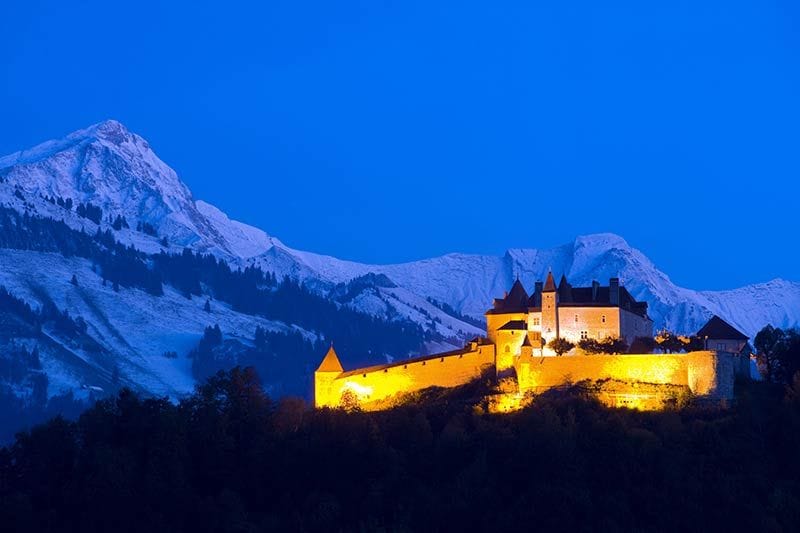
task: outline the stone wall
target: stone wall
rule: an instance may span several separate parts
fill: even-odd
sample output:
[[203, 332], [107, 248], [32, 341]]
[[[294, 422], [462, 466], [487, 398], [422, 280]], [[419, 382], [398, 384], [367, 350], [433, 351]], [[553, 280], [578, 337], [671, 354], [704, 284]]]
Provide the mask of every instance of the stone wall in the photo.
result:
[[521, 392], [529, 391], [540, 392], [551, 388], [584, 381], [616, 380], [621, 382], [658, 384], [686, 386], [696, 395], [717, 399], [729, 399], [733, 397], [734, 363], [731, 354], [717, 354], [707, 351], [684, 354], [640, 354], [545, 357], [519, 357], [516, 365], [518, 382]]
[[[735, 376], [742, 359], [732, 354], [703, 351], [680, 354], [587, 355], [552, 357], [533, 355], [530, 348], [513, 358], [518, 387], [517, 396], [528, 392], [541, 393], [549, 389], [580, 382], [615, 382], [599, 392], [607, 404], [648, 409], [673, 399], [681, 388], [701, 398], [718, 401], [732, 399]], [[399, 394], [414, 392], [431, 387], [455, 387], [470, 382], [495, 366], [495, 345], [473, 345], [459, 352], [421, 358], [347, 372], [316, 372], [315, 377], [315, 406], [342, 406], [342, 398], [351, 395], [363, 409], [385, 408]]]
[[403, 361], [394, 364], [375, 367], [328, 376], [315, 375], [315, 405], [335, 407], [341, 404], [342, 397], [346, 391], [352, 394], [363, 408], [369, 409], [370, 405], [382, 402], [400, 393], [412, 392], [431, 387], [453, 387], [465, 384], [480, 376], [486, 370], [494, 367], [495, 361], [494, 345], [472, 346], [463, 352]]

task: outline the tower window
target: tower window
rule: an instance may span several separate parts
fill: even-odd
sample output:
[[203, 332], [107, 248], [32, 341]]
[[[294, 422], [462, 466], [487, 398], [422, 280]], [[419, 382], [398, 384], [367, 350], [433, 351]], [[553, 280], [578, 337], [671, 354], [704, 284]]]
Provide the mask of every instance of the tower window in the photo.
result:
[[507, 344], [505, 347], [505, 352], [508, 353], [510, 352], [510, 348]]
[[601, 315], [601, 322], [604, 323], [606, 322], [606, 315]]
[[588, 339], [588, 331], [581, 331], [580, 334], [581, 341], [582, 340]]
[[575, 322], [577, 323], [579, 320], [579, 315], [576, 314], [574, 318]]
[[537, 326], [540, 325], [540, 318], [536, 317], [534, 318], [533, 319], [533, 325]]

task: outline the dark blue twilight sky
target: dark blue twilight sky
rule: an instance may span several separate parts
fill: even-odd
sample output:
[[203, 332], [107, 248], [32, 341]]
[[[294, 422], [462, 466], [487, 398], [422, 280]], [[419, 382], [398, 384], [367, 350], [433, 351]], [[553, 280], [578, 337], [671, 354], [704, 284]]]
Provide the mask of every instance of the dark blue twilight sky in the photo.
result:
[[800, 170], [800, 9], [796, 0], [617, 2], [453, 2], [413, 1], [131, 2], [5, 0], [0, 9], [0, 153], [11, 152], [107, 118], [116, 118], [145, 137], [199, 197], [299, 248], [362, 261], [391, 262], [417, 259], [453, 251], [500, 254], [507, 248], [552, 246], [590, 232], [615, 231], [646, 253], [677, 282], [693, 288], [718, 289], [781, 277], [800, 281], [798, 202]]

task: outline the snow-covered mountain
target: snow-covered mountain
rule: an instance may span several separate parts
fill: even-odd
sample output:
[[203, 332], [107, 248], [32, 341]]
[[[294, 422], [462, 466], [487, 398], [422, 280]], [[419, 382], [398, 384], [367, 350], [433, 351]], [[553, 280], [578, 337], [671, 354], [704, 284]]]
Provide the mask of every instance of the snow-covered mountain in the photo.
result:
[[75, 132], [60, 140], [48, 141], [29, 150], [25, 150], [0, 158], [0, 174], [8, 188], [20, 188], [25, 195], [35, 199], [40, 196], [71, 198], [75, 203], [90, 202], [100, 207], [105, 214], [125, 216], [128, 221], [146, 222], [154, 227], [160, 235], [167, 235], [173, 245], [187, 246], [225, 256], [245, 258], [262, 253], [277, 243], [270, 236], [258, 229], [230, 220], [215, 207], [193, 198], [190, 191], [173, 170], [158, 158], [144, 139], [128, 130], [117, 121], [109, 120]]
[[[479, 320], [493, 298], [502, 295], [518, 275], [528, 289], [549, 270], [566, 274], [573, 286], [617, 276], [636, 298], [647, 300], [656, 326], [687, 333], [696, 331], [712, 314], [718, 314], [752, 337], [765, 323], [783, 327], [800, 325], [800, 283], [778, 280], [729, 291], [695, 291], [677, 286], [647, 258], [618, 235], [608, 234], [586, 235], [553, 249], [513, 249], [500, 256], [458, 254], [394, 265], [368, 265], [293, 249], [263, 231], [231, 219], [212, 205], [196, 199], [175, 172], [155, 155], [147, 141], [115, 121], [107, 121], [0, 159], [0, 205], [16, 210], [64, 221], [68, 226], [93, 234], [99, 228], [108, 229], [116, 217], [124, 217], [128, 227], [116, 227], [115, 239], [148, 253], [187, 248], [216, 255], [236, 266], [256, 265], [280, 278], [287, 275], [357, 311], [388, 320], [407, 319], [437, 333], [426, 349], [445, 348], [481, 331]], [[125, 365], [135, 369], [129, 374], [150, 390], [171, 394], [186, 390], [191, 383], [185, 361], [166, 361], [159, 355], [168, 349], [184, 353], [196, 342], [208, 320], [199, 311], [200, 304], [167, 291], [163, 297], [109, 291], [88, 262], [34, 251], [0, 250], [0, 284], [34, 304], [42, 304], [43, 294], [71, 313], [84, 317], [96, 335], [106, 340], [109, 351], [127, 354]], [[218, 305], [225, 332], [252, 332], [257, 324], [275, 330], [296, 326], [243, 315]], [[96, 206], [103, 212], [99, 223], [55, 203], [55, 199]], [[80, 272], [81, 291], [68, 283], [68, 274]]]

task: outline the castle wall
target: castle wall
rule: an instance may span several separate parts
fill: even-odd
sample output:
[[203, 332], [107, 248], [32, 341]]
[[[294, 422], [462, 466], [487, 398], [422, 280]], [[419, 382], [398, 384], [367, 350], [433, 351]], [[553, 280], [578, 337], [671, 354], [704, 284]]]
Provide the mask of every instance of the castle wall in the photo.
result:
[[694, 394], [719, 399], [729, 399], [733, 397], [734, 360], [732, 355], [704, 351], [685, 354], [640, 354], [540, 357], [519, 357], [516, 366], [520, 391], [542, 392], [547, 389], [586, 380], [595, 381], [610, 379], [633, 383], [637, 382], [670, 385], [687, 386]]
[[420, 390], [430, 387], [453, 387], [465, 384], [480, 376], [485, 370], [495, 365], [495, 354], [494, 345], [483, 345], [466, 352], [416, 360], [378, 367], [374, 370], [367, 369], [363, 372], [348, 372], [340, 374], [327, 382], [321, 383], [322, 387], [316, 390], [315, 405], [319, 407], [323, 406], [338, 407], [341, 403], [342, 395], [347, 391], [353, 394], [363, 409], [380, 407], [379, 403], [383, 402], [400, 393], [406, 393]]

